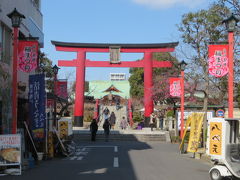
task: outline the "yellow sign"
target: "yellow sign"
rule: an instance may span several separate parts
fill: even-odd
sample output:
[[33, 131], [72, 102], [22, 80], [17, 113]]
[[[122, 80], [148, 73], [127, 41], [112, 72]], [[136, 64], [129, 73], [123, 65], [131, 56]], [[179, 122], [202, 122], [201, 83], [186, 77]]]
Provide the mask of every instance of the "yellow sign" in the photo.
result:
[[192, 114], [190, 114], [187, 119], [185, 125], [185, 127], [183, 137], [180, 145], [179, 148], [181, 151], [183, 148], [183, 146], [186, 134], [187, 131], [189, 126], [190, 126], [192, 118]]
[[187, 151], [190, 152], [196, 152], [199, 146], [202, 129], [203, 120], [204, 116], [204, 113], [192, 113], [192, 117], [191, 124], [190, 134], [188, 146]]
[[60, 134], [59, 132], [60, 136], [61, 139], [68, 136], [68, 121], [60, 121], [59, 124], [59, 130]]
[[222, 123], [220, 122], [211, 122], [210, 125], [210, 145], [209, 154], [212, 155], [221, 155], [222, 153]]
[[53, 140], [53, 136], [52, 132], [49, 132], [48, 135], [48, 157], [54, 157], [54, 147]]

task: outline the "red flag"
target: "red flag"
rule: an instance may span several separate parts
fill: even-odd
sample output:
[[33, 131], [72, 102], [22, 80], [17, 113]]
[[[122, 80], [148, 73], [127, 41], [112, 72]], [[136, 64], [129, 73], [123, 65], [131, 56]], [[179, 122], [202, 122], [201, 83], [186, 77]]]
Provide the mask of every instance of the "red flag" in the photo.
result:
[[38, 41], [19, 41], [18, 50], [18, 67], [21, 71], [26, 72], [30, 72], [36, 69], [38, 60]]
[[170, 84], [170, 96], [175, 97], [180, 97], [181, 95], [181, 89], [180, 82], [180, 78], [169, 78]]
[[67, 99], [68, 95], [67, 90], [67, 81], [65, 80], [58, 80], [56, 83], [56, 94], [59, 98], [60, 97], [64, 99]]
[[54, 100], [50, 99], [47, 99], [47, 108], [54, 107]]
[[209, 57], [208, 61], [209, 65], [209, 74], [210, 74], [216, 77], [222, 77], [229, 73], [228, 62], [228, 45], [226, 44], [224, 45], [209, 45]]

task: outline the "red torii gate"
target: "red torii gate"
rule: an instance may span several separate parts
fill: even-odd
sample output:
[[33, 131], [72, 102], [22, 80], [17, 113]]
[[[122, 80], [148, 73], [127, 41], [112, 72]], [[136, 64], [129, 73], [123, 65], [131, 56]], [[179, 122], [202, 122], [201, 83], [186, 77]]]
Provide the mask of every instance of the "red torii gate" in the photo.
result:
[[[173, 52], [175, 48], [178, 44], [178, 42], [167, 43], [149, 44], [107, 44], [85, 43], [74, 43], [64, 42], [52, 41], [52, 44], [55, 45], [57, 51], [77, 52], [77, 59], [70, 60], [58, 60], [58, 66], [76, 67], [76, 87], [74, 121], [74, 125], [78, 127], [83, 127], [84, 103], [84, 94], [85, 72], [85, 67], [140, 67], [144, 67], [144, 104], [145, 110], [144, 114], [145, 118], [145, 125], [148, 126], [151, 113], [153, 112], [153, 107], [152, 88], [153, 84], [152, 79], [153, 67], [161, 68], [166, 67], [171, 67], [172, 63], [168, 61], [158, 61], [152, 60], [152, 52]], [[143, 59], [139, 61], [120, 61], [116, 63], [112, 63], [107, 61], [92, 61], [86, 58], [86, 52], [95, 52], [108, 53], [112, 47], [118, 47], [120, 52], [125, 53], [144, 53]]]

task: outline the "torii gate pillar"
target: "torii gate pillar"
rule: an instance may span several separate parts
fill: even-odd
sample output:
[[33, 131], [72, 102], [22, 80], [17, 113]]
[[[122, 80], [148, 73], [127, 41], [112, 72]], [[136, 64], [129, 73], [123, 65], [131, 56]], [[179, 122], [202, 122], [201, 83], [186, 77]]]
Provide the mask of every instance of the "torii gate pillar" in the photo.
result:
[[77, 55], [77, 59], [76, 76], [75, 98], [74, 115], [75, 115], [74, 120], [74, 126], [79, 127], [83, 127], [84, 108], [84, 96], [85, 78], [85, 66], [86, 52], [78, 52]]
[[152, 56], [152, 52], [145, 52], [144, 55], [144, 65], [145, 63], [144, 70], [144, 106], [145, 110], [144, 113], [145, 119], [144, 126], [149, 127], [150, 117], [150, 116], [153, 111], [153, 91], [152, 93], [153, 83], [152, 77], [153, 71]]

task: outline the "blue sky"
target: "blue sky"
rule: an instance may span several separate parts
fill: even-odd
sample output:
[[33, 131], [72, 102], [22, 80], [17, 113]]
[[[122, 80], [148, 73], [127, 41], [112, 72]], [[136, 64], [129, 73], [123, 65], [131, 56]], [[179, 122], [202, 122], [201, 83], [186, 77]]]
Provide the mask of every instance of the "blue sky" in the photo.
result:
[[[46, 53], [49, 58], [56, 64], [58, 59], [70, 60], [76, 58], [76, 53], [57, 52], [51, 43], [50, 40], [71, 42], [94, 43], [159, 43], [180, 41], [176, 25], [180, 23], [182, 15], [189, 12], [207, 8], [212, 0], [70, 0], [66, 1], [52, 0], [42, 0], [42, 9], [44, 25], [43, 29], [45, 37], [45, 43], [42, 51]], [[128, 68], [87, 68], [86, 73], [86, 80], [109, 80], [109, 72], [121, 72], [128, 73]], [[59, 78], [66, 78], [66, 75], [72, 74], [69, 80], [75, 80], [75, 68], [62, 67], [59, 72]], [[86, 58], [97, 60], [105, 60], [109, 58], [106, 54], [98, 55], [100, 54], [88, 54]], [[141, 57], [140, 55], [124, 55], [121, 56], [122, 60], [135, 60]]]

